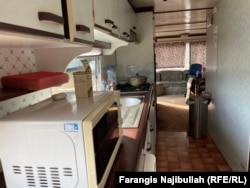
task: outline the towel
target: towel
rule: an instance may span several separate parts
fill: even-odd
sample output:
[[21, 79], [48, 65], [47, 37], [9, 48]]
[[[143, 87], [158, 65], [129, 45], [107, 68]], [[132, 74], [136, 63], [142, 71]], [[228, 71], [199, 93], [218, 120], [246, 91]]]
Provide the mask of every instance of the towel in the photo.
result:
[[188, 99], [189, 101], [190, 94], [192, 83], [194, 78], [193, 77], [189, 77], [188, 81], [187, 82], [187, 86], [186, 99], [186, 104], [188, 104]]

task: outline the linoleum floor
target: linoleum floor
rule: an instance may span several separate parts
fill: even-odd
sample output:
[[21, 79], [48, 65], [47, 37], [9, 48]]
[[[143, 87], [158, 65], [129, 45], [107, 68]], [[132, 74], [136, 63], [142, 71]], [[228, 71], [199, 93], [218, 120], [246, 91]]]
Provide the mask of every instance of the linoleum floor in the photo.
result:
[[213, 141], [210, 137], [195, 139], [188, 136], [186, 132], [179, 132], [157, 131], [156, 155], [157, 171], [162, 172], [230, 172], [231, 170], [229, 166], [221, 153]]
[[[195, 172], [199, 171], [206, 172], [227, 172], [232, 171], [224, 158], [222, 154], [212, 139], [209, 135], [205, 137], [201, 138], [193, 138], [188, 135], [188, 131], [175, 131], [175, 128], [172, 131], [161, 129], [157, 131], [156, 152], [157, 171], [162, 172]], [[175, 106], [177, 105], [186, 108], [185, 103], [184, 97], [181, 95], [163, 96], [157, 98], [158, 103]], [[160, 118], [161, 127], [165, 124], [172, 121], [168, 118], [164, 123], [164, 118]], [[177, 123], [189, 124], [183, 121], [189, 121], [188, 118], [182, 118], [183, 120]], [[162, 113], [156, 112], [162, 115]], [[185, 116], [187, 114], [183, 113]]]

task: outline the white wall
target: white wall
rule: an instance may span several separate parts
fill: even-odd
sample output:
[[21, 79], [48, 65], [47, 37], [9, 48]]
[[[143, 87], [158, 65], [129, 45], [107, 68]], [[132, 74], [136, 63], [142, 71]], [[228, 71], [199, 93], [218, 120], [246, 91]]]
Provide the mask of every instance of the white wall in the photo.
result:
[[[34, 49], [24, 48], [1, 48], [0, 51], [0, 79], [4, 76], [11, 75], [27, 73], [31, 72], [35, 72], [37, 71], [36, 60], [34, 52]], [[16, 97], [7, 100], [1, 101], [0, 102], [0, 118], [11, 113], [26, 107], [37, 103], [50, 97], [51, 96], [51, 92], [50, 88], [46, 89], [32, 92], [31, 93]], [[1, 82], [0, 84], [0, 88], [2, 88]]]
[[[1, 48], [0, 51], [0, 81], [3, 76], [12, 75], [31, 72], [35, 72], [37, 71], [35, 55], [34, 56], [34, 51], [33, 49], [15, 48]], [[37, 103], [50, 97], [51, 95], [51, 90], [49, 89], [44, 89], [42, 90], [36, 91], [31, 93], [16, 97], [7, 100], [1, 101], [0, 102], [0, 119], [5, 116], [11, 113]], [[1, 159], [0, 160], [0, 172], [2, 172]], [[2, 84], [0, 82], [0, 88], [2, 88]]]
[[137, 72], [139, 75], [143, 75], [148, 77], [148, 82], [153, 84], [154, 80], [154, 57], [153, 34], [154, 27], [153, 18], [153, 12], [146, 12], [144, 13], [136, 13], [137, 23], [136, 30], [137, 36], [139, 40], [139, 44], [131, 43], [127, 46], [121, 47], [116, 50], [117, 68], [118, 75], [117, 76], [118, 81], [126, 80], [131, 77], [136, 75]]
[[114, 53], [111, 55], [105, 55], [101, 56], [101, 60], [102, 72], [102, 77], [106, 77], [107, 79], [107, 70], [110, 64], [111, 65], [112, 65], [115, 70], [117, 69], [116, 54]]
[[213, 96], [212, 102], [209, 106], [208, 121], [208, 129], [209, 133], [218, 146], [233, 171], [247, 171], [248, 167], [249, 153], [250, 113], [250, 62], [250, 39], [249, 34], [250, 22], [248, 21], [250, 16], [250, 1], [241, 0], [235, 1], [221, 0], [216, 13], [215, 12], [213, 26], [209, 30], [207, 46], [207, 72], [206, 78], [207, 82], [206, 86], [206, 90], [212, 92]]

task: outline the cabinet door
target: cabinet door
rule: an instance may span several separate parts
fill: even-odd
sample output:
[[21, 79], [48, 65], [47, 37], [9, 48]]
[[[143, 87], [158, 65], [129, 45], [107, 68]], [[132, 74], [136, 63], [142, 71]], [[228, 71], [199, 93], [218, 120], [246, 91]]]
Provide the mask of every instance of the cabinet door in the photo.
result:
[[128, 28], [133, 31], [136, 32], [136, 14], [132, 8], [130, 7], [128, 19], [129, 19]]
[[93, 10], [92, 1], [93, 0], [70, 0], [72, 1], [68, 1], [67, 7], [68, 11], [69, 37], [72, 42], [82, 42], [86, 41], [93, 42], [94, 40], [94, 22], [92, 10]]
[[28, 0], [24, 1], [16, 0], [12, 0], [10, 1], [1, 1], [0, 4], [1, 9], [0, 13], [1, 21], [1, 27], [0, 29], [5, 30], [11, 30], [16, 32], [27, 33], [31, 33], [39, 35], [46, 35], [50, 36], [51, 34], [55, 37], [60, 38], [64, 38], [64, 33], [63, 20], [62, 13], [61, 0]]
[[120, 35], [124, 38], [128, 40], [130, 37], [130, 29], [135, 26], [136, 20], [135, 14], [133, 10], [128, 2], [129, 1], [119, 1], [119, 19]]
[[127, 24], [126, 20], [127, 18], [127, 14], [126, 1], [119, 1], [119, 21], [120, 35], [124, 38], [128, 38], [129, 32], [128, 34], [127, 28]]
[[119, 28], [120, 30], [119, 25], [119, 4], [121, 0], [111, 0], [111, 19], [113, 20], [114, 24], [112, 27], [112, 32], [117, 35], [119, 35]]
[[102, 27], [103, 29], [111, 32], [112, 30], [112, 26], [114, 25], [114, 21], [112, 17], [112, 0], [93, 0], [94, 2], [94, 18], [95, 26]]

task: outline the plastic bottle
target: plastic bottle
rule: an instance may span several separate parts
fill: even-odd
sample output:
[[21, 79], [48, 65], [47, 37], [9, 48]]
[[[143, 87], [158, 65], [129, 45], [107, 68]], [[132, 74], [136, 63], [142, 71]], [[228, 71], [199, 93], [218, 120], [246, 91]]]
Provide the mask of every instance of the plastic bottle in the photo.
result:
[[107, 70], [107, 81], [108, 85], [115, 84], [113, 85], [117, 85], [116, 74], [115, 68], [111, 65], [110, 64]]
[[101, 90], [104, 91], [107, 89], [107, 79], [104, 77], [103, 77], [101, 82], [102, 86], [101, 84]]

